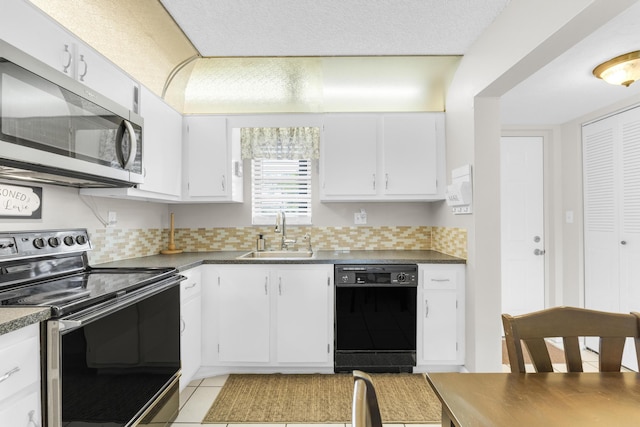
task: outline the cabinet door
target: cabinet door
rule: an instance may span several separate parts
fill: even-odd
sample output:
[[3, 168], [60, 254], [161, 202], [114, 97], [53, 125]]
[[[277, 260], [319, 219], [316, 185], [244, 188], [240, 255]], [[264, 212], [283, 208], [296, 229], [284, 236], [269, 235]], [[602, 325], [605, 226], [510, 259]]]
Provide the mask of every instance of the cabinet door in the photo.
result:
[[131, 78], [119, 68], [99, 53], [78, 41], [77, 43], [75, 59], [76, 61], [76, 76], [77, 80], [89, 87], [130, 110], [134, 111], [134, 87], [137, 86]]
[[424, 294], [423, 321], [423, 357], [425, 361], [451, 361], [457, 359], [457, 298], [455, 290], [425, 290]]
[[186, 119], [187, 133], [187, 154], [186, 158], [187, 186], [187, 194], [191, 197], [224, 197], [228, 195], [229, 163], [229, 157], [227, 141], [227, 127], [225, 118], [208, 116], [191, 116]]
[[242, 269], [220, 269], [219, 300], [218, 306], [219, 326], [219, 361], [224, 362], [269, 362], [270, 318], [269, 271], [261, 268], [244, 268]]
[[419, 341], [419, 364], [428, 365], [462, 365], [464, 361], [464, 265], [438, 265], [426, 264], [419, 266], [422, 278], [421, 298], [418, 303], [419, 324], [422, 331]]
[[384, 172], [382, 190], [383, 194], [400, 196], [405, 195], [411, 196], [437, 194], [437, 148], [436, 116], [432, 114], [395, 114], [383, 116], [383, 168]]
[[184, 389], [192, 379], [199, 368], [201, 364], [201, 334], [202, 330], [201, 311], [201, 272], [199, 267], [188, 270], [182, 273], [186, 278], [181, 284], [180, 294], [181, 304], [180, 328], [181, 338], [181, 357], [182, 375], [180, 379], [180, 389]]
[[39, 386], [38, 384], [34, 384], [19, 392], [15, 393], [13, 398], [0, 404], [0, 425], [10, 427], [37, 427], [42, 425], [41, 416], [41, 400]]
[[183, 389], [191, 380], [199, 368], [201, 363], [201, 297], [197, 296], [182, 304], [181, 307], [181, 318], [182, 322], [181, 329], [181, 355], [182, 375], [179, 388]]
[[378, 121], [376, 116], [349, 114], [343, 115], [328, 115], [324, 118], [323, 135], [323, 140], [321, 144], [321, 196], [353, 196], [354, 201], [359, 196], [374, 196], [377, 192], [377, 153]]
[[179, 197], [181, 192], [182, 127], [182, 115], [174, 110], [147, 89], [143, 87], [141, 91], [141, 114], [144, 119], [143, 153], [144, 157], [145, 182], [138, 187], [142, 190]]
[[276, 336], [277, 361], [288, 363], [321, 363], [330, 361], [330, 341], [329, 334], [331, 328], [329, 314], [331, 309], [330, 292], [330, 268], [316, 271], [310, 268], [277, 270], [277, 303]]
[[25, 0], [1, 0], [0, 5], [0, 38], [55, 69], [74, 78], [73, 72], [75, 68], [74, 47], [73, 49], [74, 38], [54, 21], [38, 8]]

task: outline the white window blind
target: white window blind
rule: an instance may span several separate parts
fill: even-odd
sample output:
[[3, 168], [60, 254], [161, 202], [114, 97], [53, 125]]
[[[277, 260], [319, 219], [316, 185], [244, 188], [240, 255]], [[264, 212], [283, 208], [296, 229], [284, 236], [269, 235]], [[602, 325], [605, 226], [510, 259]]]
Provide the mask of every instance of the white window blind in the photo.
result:
[[311, 224], [311, 159], [292, 160], [262, 159], [252, 159], [252, 224], [274, 224], [277, 212], [281, 211], [285, 212], [287, 224]]

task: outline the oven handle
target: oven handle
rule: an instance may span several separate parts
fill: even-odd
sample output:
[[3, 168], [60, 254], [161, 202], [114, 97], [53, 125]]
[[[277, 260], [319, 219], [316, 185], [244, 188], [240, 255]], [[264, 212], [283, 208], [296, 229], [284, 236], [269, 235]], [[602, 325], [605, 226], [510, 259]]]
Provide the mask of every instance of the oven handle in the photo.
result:
[[178, 285], [181, 281], [187, 278], [183, 276], [173, 276], [153, 285], [149, 285], [139, 290], [134, 291], [117, 298], [115, 301], [111, 300], [75, 314], [59, 319], [59, 328], [61, 333], [65, 333], [84, 326], [90, 323], [143, 300]]

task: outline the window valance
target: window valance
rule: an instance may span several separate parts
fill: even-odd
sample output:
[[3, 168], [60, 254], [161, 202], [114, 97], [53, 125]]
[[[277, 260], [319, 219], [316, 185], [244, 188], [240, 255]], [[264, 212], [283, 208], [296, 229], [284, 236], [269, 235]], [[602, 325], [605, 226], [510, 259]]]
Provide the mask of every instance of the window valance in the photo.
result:
[[241, 150], [243, 159], [285, 159], [290, 160], [315, 159], [319, 159], [319, 149], [320, 129], [317, 127], [273, 127], [271, 128], [241, 128]]

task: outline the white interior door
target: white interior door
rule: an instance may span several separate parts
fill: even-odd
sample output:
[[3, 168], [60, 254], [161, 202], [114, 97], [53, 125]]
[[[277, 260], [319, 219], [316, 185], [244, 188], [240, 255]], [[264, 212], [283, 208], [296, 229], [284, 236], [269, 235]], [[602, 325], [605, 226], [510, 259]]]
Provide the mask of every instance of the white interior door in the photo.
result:
[[545, 265], [543, 183], [543, 137], [501, 137], [501, 253], [502, 275], [502, 312], [514, 315], [543, 309], [545, 304], [544, 295], [544, 271]]

